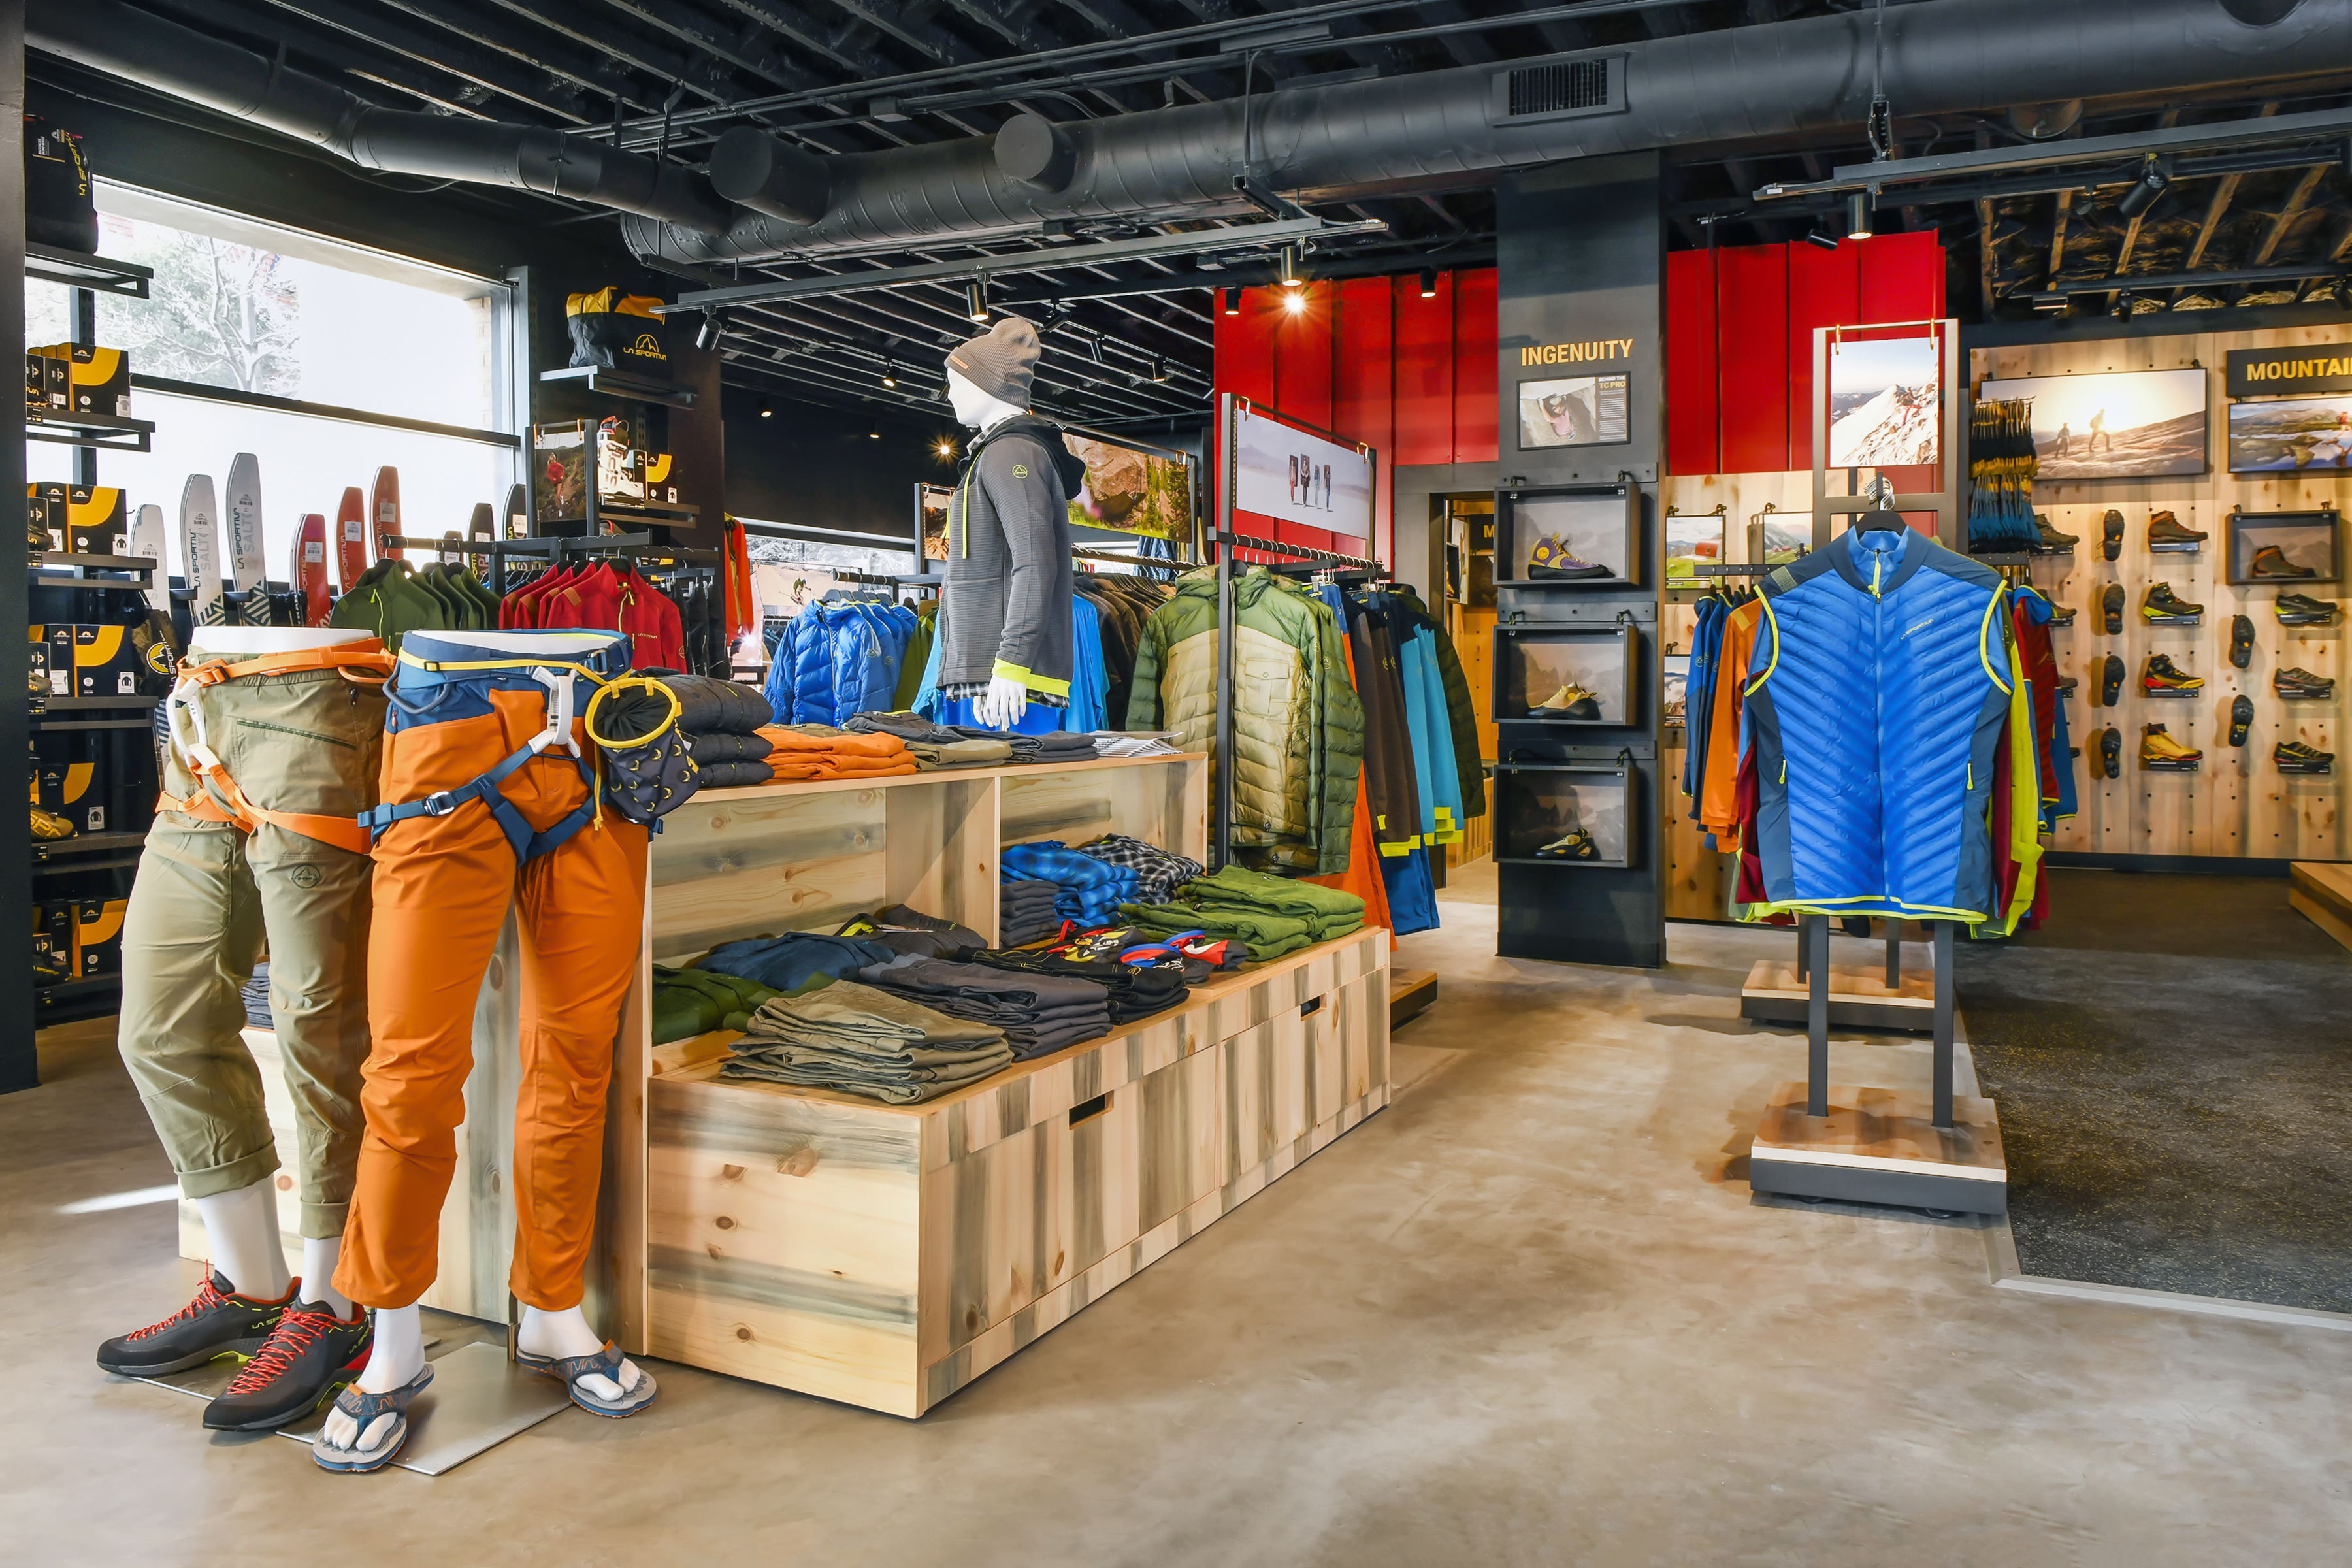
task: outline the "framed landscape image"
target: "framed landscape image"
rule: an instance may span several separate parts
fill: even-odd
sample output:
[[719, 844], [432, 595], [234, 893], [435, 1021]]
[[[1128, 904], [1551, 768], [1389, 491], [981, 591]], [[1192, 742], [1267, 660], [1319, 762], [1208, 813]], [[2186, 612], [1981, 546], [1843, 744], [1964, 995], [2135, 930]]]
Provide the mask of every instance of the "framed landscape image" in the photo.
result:
[[1719, 564], [1726, 559], [1727, 518], [1722, 510], [1710, 513], [1670, 515], [1664, 519], [1665, 542], [1665, 578], [1669, 585], [1692, 585], [1698, 580], [1693, 567], [1702, 563]]
[[2203, 474], [2210, 468], [2206, 370], [2195, 368], [1985, 380], [1979, 386], [1979, 400], [2032, 399], [2032, 427], [2042, 481], [2152, 478]]
[[2352, 468], [2352, 394], [2229, 405], [2227, 415], [2227, 465], [2229, 471], [2302, 473], [2310, 470], [2338, 472]]
[[1938, 336], [1888, 338], [1833, 338], [1829, 346], [1829, 414], [1827, 467], [1868, 468], [1932, 465], [1939, 461], [1942, 344]]

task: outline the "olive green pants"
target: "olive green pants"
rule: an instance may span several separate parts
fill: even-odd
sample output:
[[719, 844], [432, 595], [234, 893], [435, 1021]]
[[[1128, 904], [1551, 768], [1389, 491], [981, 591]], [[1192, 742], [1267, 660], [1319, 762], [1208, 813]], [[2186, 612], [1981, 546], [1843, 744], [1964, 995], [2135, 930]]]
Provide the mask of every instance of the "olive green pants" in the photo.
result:
[[[320, 1239], [342, 1235], [364, 1122], [358, 1100], [369, 1043], [366, 990], [372, 860], [265, 823], [252, 833], [165, 810], [149, 833], [124, 920], [120, 1049], [188, 1198], [236, 1191], [271, 1175], [281, 1164], [268, 1118], [259, 1068], [239, 1033], [247, 1021], [240, 993], [266, 946], [277, 1041], [294, 1110], [302, 1237]], [[247, 797], [273, 811], [354, 815], [375, 802], [384, 701], [330, 671], [233, 679], [202, 695], [206, 737]], [[165, 768], [164, 790], [184, 800], [196, 786], [175, 753]]]

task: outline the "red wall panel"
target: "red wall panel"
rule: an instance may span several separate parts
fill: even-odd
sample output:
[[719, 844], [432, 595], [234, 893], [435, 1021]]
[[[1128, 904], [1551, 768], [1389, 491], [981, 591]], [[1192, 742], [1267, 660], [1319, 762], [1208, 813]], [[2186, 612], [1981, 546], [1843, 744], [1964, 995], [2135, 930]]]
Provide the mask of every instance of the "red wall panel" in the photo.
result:
[[1392, 288], [1388, 279], [1358, 279], [1340, 283], [1334, 341], [1334, 428], [1344, 437], [1375, 447], [1374, 556], [1383, 561], [1393, 560]]
[[1864, 241], [1846, 243], [1860, 251], [1859, 322], [1926, 321], [1944, 316], [1945, 258], [1936, 234], [1925, 231], [1879, 236]]
[[1273, 403], [1276, 394], [1275, 331], [1279, 306], [1266, 297], [1277, 289], [1244, 289], [1239, 315], [1223, 315], [1222, 290], [1212, 296], [1217, 300], [1213, 348], [1215, 385], [1220, 392], [1231, 392], [1255, 402]]
[[1297, 422], [1329, 428], [1333, 419], [1333, 320], [1339, 293], [1335, 284], [1325, 282], [1269, 290], [1278, 300], [1274, 324], [1275, 381], [1274, 406]]
[[1714, 252], [1685, 249], [1667, 256], [1665, 343], [1667, 471], [1675, 473], [1707, 474], [1722, 471], [1720, 460], [1717, 310]]
[[1493, 268], [1453, 273], [1454, 310], [1454, 463], [1490, 462], [1497, 459], [1498, 369], [1497, 273]]
[[1788, 267], [1788, 361], [1789, 434], [1786, 469], [1811, 469], [1812, 460], [1813, 417], [1820, 401], [1812, 382], [1812, 335], [1815, 329], [1859, 322], [1861, 247], [1847, 242], [1829, 251], [1804, 242], [1786, 246]]
[[1788, 364], [1788, 265], [1786, 246], [1723, 248], [1717, 251], [1720, 284], [1721, 339], [1719, 383], [1722, 460], [1724, 472], [1783, 471], [1789, 448]]
[[1395, 462], [1399, 464], [1445, 464], [1454, 460], [1453, 434], [1454, 374], [1453, 274], [1439, 272], [1435, 298], [1421, 299], [1416, 275], [1392, 279], [1393, 320]]

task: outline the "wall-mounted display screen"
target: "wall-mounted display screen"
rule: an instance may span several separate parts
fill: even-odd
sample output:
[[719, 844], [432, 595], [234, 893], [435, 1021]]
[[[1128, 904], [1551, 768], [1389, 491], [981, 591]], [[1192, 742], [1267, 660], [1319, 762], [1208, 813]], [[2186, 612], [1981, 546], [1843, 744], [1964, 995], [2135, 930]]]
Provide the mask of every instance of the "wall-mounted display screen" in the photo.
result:
[[1079, 493], [1067, 503], [1072, 525], [1150, 536], [1188, 545], [1193, 535], [1192, 464], [1187, 453], [1148, 446], [1093, 431], [1075, 428], [1066, 431], [1066, 445], [1086, 466]]
[[1629, 375], [1617, 374], [1518, 382], [1517, 397], [1520, 449], [1531, 449], [1629, 442]]
[[2335, 473], [2352, 468], [2352, 395], [2343, 395], [2265, 402], [2241, 402], [2229, 405], [2227, 418], [2227, 468], [2233, 472], [2303, 472], [2315, 469]]
[[919, 556], [924, 562], [944, 562], [947, 558], [947, 531], [951, 490], [950, 487], [919, 482], [915, 485], [916, 536], [920, 541]]
[[2032, 399], [2032, 431], [2038, 460], [2038, 479], [2044, 481], [2193, 475], [2208, 471], [2207, 371], [2194, 368], [1993, 379], [1979, 384], [1978, 401]]

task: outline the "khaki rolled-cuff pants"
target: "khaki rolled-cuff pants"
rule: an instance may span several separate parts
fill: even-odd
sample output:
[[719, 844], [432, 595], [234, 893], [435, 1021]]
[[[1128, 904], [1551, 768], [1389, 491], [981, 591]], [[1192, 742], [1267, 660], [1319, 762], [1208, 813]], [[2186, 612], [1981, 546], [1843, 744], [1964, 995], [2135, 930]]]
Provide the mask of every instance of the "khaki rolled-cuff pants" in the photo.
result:
[[[360, 1074], [370, 1046], [365, 995], [373, 869], [370, 858], [265, 824], [252, 833], [166, 810], [150, 830], [124, 919], [120, 1049], [188, 1198], [247, 1188], [280, 1168], [257, 1066], [240, 1036], [247, 1018], [240, 994], [267, 942], [277, 1040], [295, 1113], [302, 1237], [338, 1237], [345, 1228], [362, 1128]], [[252, 800], [275, 810], [353, 815], [374, 803], [384, 701], [330, 670], [233, 679], [204, 694], [207, 731], [226, 770]], [[199, 789], [175, 755], [167, 763], [164, 789], [184, 800]]]

